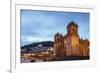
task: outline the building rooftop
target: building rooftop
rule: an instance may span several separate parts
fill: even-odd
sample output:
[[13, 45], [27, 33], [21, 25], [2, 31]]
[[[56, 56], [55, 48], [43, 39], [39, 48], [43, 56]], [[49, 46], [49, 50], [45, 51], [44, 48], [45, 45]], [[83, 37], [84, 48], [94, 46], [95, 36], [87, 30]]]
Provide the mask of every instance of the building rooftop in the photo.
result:
[[71, 26], [74, 26], [78, 28], [78, 25], [73, 21], [72, 21], [68, 24], [67, 28]]

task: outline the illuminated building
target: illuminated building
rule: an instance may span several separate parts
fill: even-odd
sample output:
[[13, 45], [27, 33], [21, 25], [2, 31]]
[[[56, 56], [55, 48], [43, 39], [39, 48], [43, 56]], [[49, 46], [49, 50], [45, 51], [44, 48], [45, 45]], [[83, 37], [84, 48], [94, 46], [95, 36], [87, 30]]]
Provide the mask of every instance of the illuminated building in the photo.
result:
[[78, 30], [79, 26], [74, 22], [72, 21], [68, 24], [67, 29], [67, 34], [63, 36], [62, 34], [58, 33], [55, 34], [54, 39], [54, 44], [55, 52], [56, 56], [60, 56], [58, 57], [65, 56], [89, 56], [89, 40], [87, 39], [84, 40], [80, 38], [79, 33], [78, 35]]

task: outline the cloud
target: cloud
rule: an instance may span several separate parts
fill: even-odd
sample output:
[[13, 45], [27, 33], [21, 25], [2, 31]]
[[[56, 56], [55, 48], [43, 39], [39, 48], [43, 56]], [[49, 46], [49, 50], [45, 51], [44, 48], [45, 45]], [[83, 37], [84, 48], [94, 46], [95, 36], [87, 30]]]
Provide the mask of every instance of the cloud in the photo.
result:
[[[55, 33], [59, 32], [63, 34], [63, 35], [67, 34], [67, 30], [66, 27], [71, 20], [72, 22], [72, 20], [78, 23], [79, 25], [79, 35], [85, 38], [85, 37], [88, 38], [90, 37], [88, 37], [89, 35], [89, 14], [87, 13], [70, 12], [56, 12], [44, 11], [28, 10], [22, 10], [21, 13], [21, 37], [22, 35], [21, 40], [22, 40], [21, 43], [24, 44], [25, 44], [38, 41], [42, 41], [53, 40]], [[85, 33], [80, 33], [83, 32]]]

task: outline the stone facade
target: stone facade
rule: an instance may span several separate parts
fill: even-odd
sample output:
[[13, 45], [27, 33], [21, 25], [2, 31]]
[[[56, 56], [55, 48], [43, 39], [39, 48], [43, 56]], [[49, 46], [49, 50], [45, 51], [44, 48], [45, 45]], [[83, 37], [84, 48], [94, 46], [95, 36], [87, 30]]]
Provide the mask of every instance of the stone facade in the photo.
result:
[[79, 37], [78, 32], [78, 25], [74, 22], [72, 21], [68, 24], [67, 29], [67, 34], [63, 36], [62, 34], [58, 33], [55, 34], [54, 39], [54, 45], [56, 56], [60, 56], [58, 57], [63, 56], [89, 56], [89, 40], [87, 39], [84, 40]]

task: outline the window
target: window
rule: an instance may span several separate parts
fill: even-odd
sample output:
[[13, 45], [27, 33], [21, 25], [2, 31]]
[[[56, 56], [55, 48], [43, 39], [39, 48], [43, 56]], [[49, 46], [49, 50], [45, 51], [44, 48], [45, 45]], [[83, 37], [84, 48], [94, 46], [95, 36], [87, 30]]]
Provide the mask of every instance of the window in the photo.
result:
[[76, 46], [77, 48], [77, 43]]
[[60, 41], [59, 44], [60, 46]]
[[73, 28], [73, 34], [75, 30]]
[[64, 40], [64, 44], [68, 43], [66, 42], [68, 41]]
[[58, 48], [58, 43], [56, 45]]
[[70, 45], [70, 43], [67, 44]]

